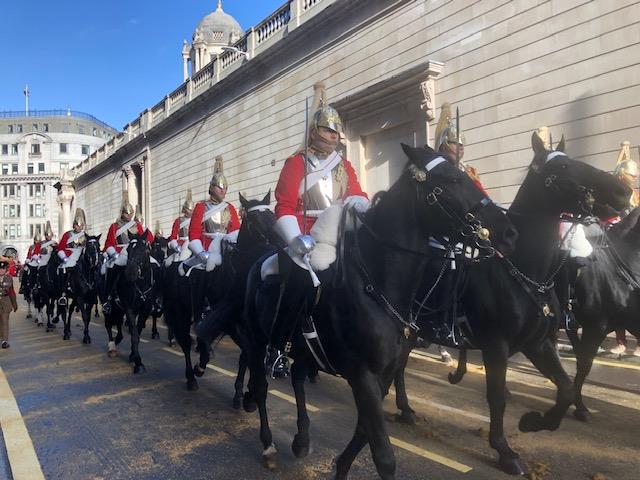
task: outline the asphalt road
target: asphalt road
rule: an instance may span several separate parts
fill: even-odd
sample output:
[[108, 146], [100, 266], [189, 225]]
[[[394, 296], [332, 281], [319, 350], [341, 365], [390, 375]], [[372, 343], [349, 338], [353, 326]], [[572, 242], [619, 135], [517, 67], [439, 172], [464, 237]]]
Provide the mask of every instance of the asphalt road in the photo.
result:
[[[217, 347], [213, 366], [201, 380], [199, 392], [186, 392], [181, 351], [167, 346], [165, 329], [161, 329], [162, 340], [150, 340], [150, 327], [144, 331], [141, 352], [148, 373], [134, 376], [128, 363], [129, 344], [126, 335], [117, 358], [106, 357], [106, 333], [99, 317], [91, 324], [92, 345], [83, 345], [79, 319], [72, 321], [72, 340], [62, 341], [61, 328], [49, 334], [25, 318], [25, 308], [12, 315], [11, 349], [0, 351], [0, 364], [17, 404], [27, 441], [9, 429], [14, 423], [1, 416], [4, 439], [0, 438], [0, 477], [9, 479], [27, 462], [27, 476], [14, 475], [16, 480], [35, 478], [59, 479], [154, 479], [261, 479], [308, 480], [332, 478], [332, 461], [352, 437], [356, 413], [347, 383], [322, 373], [317, 384], [307, 386], [312, 426], [312, 452], [306, 459], [295, 459], [289, 447], [297, 426], [291, 386], [287, 380], [271, 381], [268, 403], [275, 443], [280, 453], [276, 470], [269, 471], [262, 466], [257, 414], [233, 410], [231, 402], [238, 350], [226, 340]], [[595, 410], [591, 424], [580, 423], [568, 414], [558, 432], [518, 433], [516, 424], [523, 412], [549, 408], [555, 397], [553, 385], [540, 376], [525, 359], [515, 357], [508, 374], [508, 385], [513, 395], [508, 404], [505, 425], [509, 440], [530, 468], [530, 478], [611, 480], [640, 478], [640, 359], [628, 356], [621, 360], [601, 356], [584, 391], [588, 406]], [[397, 479], [510, 479], [498, 471], [494, 451], [488, 446], [488, 408], [485, 401], [484, 377], [479, 356], [470, 354], [470, 371], [460, 385], [450, 386], [445, 378], [450, 369], [440, 362], [434, 349], [414, 351], [407, 370], [407, 384], [412, 404], [419, 416], [418, 426], [406, 426], [396, 423], [393, 394], [384, 402], [397, 458]], [[369, 450], [365, 448], [354, 464], [350, 479], [377, 479]], [[571, 355], [562, 360], [571, 375], [576, 367]], [[7, 406], [7, 396], [0, 395], [0, 406]], [[36, 455], [28, 457], [29, 444]]]

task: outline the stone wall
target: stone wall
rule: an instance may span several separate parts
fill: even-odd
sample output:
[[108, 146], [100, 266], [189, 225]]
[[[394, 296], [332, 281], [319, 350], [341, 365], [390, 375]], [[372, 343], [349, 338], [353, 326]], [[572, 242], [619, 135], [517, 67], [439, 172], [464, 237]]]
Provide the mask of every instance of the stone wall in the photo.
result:
[[[614, 166], [620, 141], [630, 139], [634, 150], [640, 139], [640, 48], [640, 3], [631, 1], [523, 0], [444, 1], [440, 0], [337, 0], [243, 65], [140, 135], [101, 159], [89, 159], [76, 178], [76, 205], [86, 207], [91, 225], [104, 232], [117, 213], [122, 182], [118, 180], [122, 166], [140, 158], [140, 153], [149, 148], [144, 170], [150, 184], [145, 217], [150, 226], [158, 220], [167, 232], [188, 187], [193, 189], [195, 201], [204, 198], [216, 154], [223, 155], [230, 186], [227, 199], [237, 204], [238, 191], [257, 198], [274, 186], [283, 162], [303, 141], [305, 97], [312, 95], [314, 82], [325, 82], [329, 101], [337, 105], [347, 121], [348, 153], [364, 183], [378, 189], [393, 181], [403, 160], [397, 144], [399, 139], [417, 144], [424, 143], [425, 132], [420, 87], [427, 59], [445, 64], [435, 86], [437, 106], [446, 100], [459, 107], [467, 142], [465, 160], [477, 168], [487, 189], [497, 202], [510, 203], [531, 159], [530, 138], [532, 130], [541, 125], [550, 125], [555, 142], [564, 132], [570, 155], [609, 170]], [[365, 101], [370, 91], [372, 102]], [[392, 88], [396, 81], [402, 88]]]

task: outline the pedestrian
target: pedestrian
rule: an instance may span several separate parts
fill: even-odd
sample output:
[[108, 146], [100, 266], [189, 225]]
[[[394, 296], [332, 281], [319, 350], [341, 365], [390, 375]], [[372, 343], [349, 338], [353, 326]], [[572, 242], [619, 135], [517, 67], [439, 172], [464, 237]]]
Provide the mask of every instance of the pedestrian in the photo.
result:
[[0, 257], [0, 342], [1, 340], [0, 347], [3, 349], [9, 348], [8, 337], [9, 339], [9, 318], [11, 311], [17, 311], [17, 305], [16, 296], [13, 284], [13, 277], [8, 274], [7, 270], [9, 266], [9, 259], [5, 257]]

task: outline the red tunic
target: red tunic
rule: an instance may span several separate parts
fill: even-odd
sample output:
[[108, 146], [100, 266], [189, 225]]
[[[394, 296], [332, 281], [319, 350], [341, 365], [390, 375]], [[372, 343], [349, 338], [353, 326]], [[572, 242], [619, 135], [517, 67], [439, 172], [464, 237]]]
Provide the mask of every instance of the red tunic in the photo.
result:
[[[304, 208], [302, 197], [299, 193], [301, 183], [304, 178], [304, 166], [303, 155], [300, 153], [288, 158], [285, 163], [279, 177], [275, 192], [276, 204], [275, 211], [276, 219], [286, 215], [296, 215], [301, 231], [305, 231], [303, 227]], [[345, 158], [343, 164], [347, 174], [347, 187], [344, 194], [341, 199], [344, 201], [347, 197], [356, 195], [359, 196], [367, 197], [366, 193], [362, 191], [355, 172], [350, 162]], [[308, 217], [306, 232], [310, 231], [311, 227], [315, 222], [316, 218]]]
[[[114, 247], [117, 253], [120, 253], [123, 247], [118, 245], [116, 236], [116, 232], [120, 227], [117, 222], [113, 222], [109, 228], [103, 251], [106, 251], [110, 246]], [[140, 222], [135, 222], [138, 234], [139, 235], [143, 234], [145, 230]], [[147, 242], [152, 243], [154, 239], [153, 234], [149, 231], [147, 231]]]
[[[206, 202], [198, 202], [193, 211], [189, 228], [189, 240], [200, 240], [205, 251], [208, 249], [212, 239], [204, 234], [207, 233], [203, 227], [203, 220], [206, 209]], [[226, 228], [225, 233], [230, 233], [240, 229], [240, 221], [236, 209], [232, 204], [228, 203], [227, 210], [230, 215], [230, 220]]]
[[171, 234], [168, 239], [169, 241], [176, 240], [178, 245], [182, 247], [186, 240], [180, 237], [180, 225], [185, 218], [186, 217], [180, 216], [175, 219], [173, 223]]
[[33, 249], [34, 251], [35, 246], [33, 243], [29, 248], [27, 253], [25, 262], [30, 260], [33, 254]]
[[72, 230], [65, 232], [60, 241], [58, 251], [64, 251], [66, 256], [70, 256], [72, 252], [71, 249], [67, 248], [67, 244], [69, 237], [73, 232], [73, 230]]

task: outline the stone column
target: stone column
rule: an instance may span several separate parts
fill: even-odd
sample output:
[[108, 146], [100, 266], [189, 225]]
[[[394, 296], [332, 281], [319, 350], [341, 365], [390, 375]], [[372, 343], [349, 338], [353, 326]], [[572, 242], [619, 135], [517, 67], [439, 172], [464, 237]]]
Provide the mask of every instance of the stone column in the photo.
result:
[[434, 121], [436, 117], [435, 88], [435, 80], [439, 75], [443, 68], [443, 63], [430, 60], [427, 64], [426, 72], [426, 78], [420, 85], [423, 96], [423, 100], [421, 104], [421, 108], [425, 115], [425, 130], [427, 143], [429, 143], [431, 137], [430, 126], [430, 122]]
[[125, 184], [128, 194], [128, 199], [134, 210], [138, 203], [138, 192], [135, 179], [135, 174], [131, 166], [127, 164], [122, 170], [125, 176], [126, 180]]
[[189, 76], [188, 70], [189, 50], [188, 44], [187, 43], [185, 39], [183, 42], [183, 48], [182, 52], [183, 60], [183, 81], [187, 81], [186, 80]]
[[53, 186], [58, 190], [57, 199], [57, 203], [59, 204], [61, 211], [60, 232], [66, 232], [72, 228], [72, 213], [71, 209], [75, 194], [75, 190], [71, 181], [68, 179], [63, 178]]

